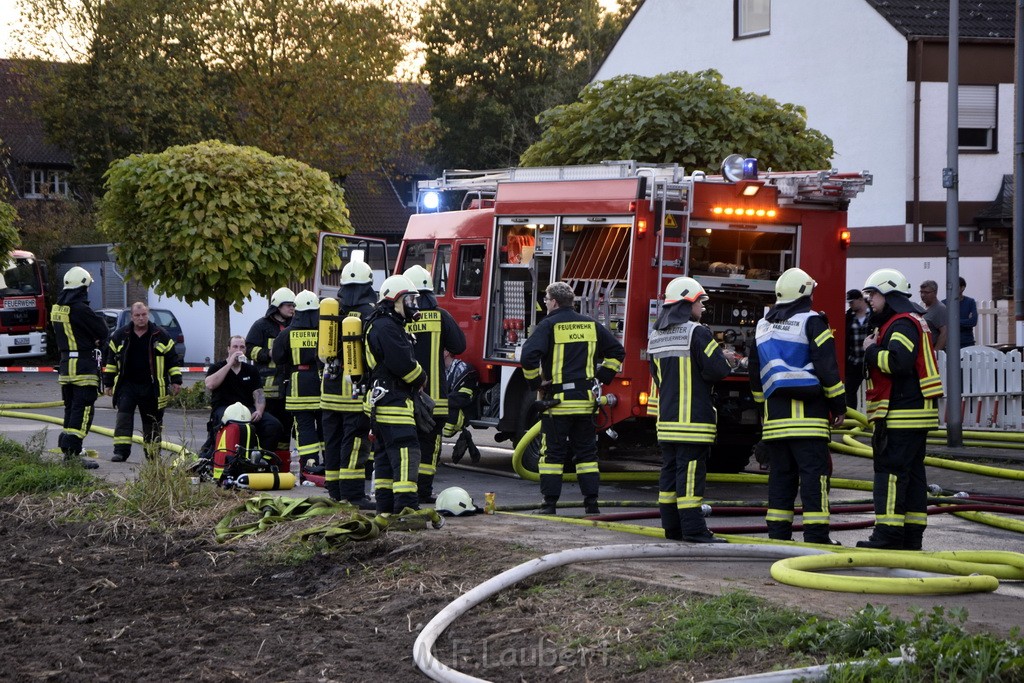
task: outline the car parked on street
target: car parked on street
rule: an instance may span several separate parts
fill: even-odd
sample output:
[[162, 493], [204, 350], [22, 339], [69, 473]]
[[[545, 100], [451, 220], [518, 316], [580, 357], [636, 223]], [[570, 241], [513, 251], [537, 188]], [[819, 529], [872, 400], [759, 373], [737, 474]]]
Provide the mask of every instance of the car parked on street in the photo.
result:
[[[175, 342], [180, 361], [184, 364], [186, 349], [185, 340], [181, 326], [174, 314], [170, 310], [157, 308], [149, 308], [149, 320], [164, 329]], [[98, 311], [104, 318], [110, 331], [111, 332], [131, 322], [131, 307], [120, 309], [105, 308]]]

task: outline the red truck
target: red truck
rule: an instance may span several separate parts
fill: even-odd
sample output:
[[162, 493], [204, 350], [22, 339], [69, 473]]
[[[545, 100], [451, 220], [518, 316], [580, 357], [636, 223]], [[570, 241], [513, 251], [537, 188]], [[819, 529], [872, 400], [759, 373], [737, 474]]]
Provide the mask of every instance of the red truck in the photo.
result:
[[45, 300], [47, 277], [45, 264], [28, 251], [13, 250], [0, 271], [0, 361], [46, 356], [46, 335], [47, 313]]
[[[649, 165], [628, 161], [579, 166], [528, 168], [476, 172], [456, 171], [418, 185], [419, 213], [410, 219], [398, 256], [396, 273], [418, 264], [432, 272], [438, 303], [452, 314], [466, 333], [468, 348], [461, 357], [478, 369], [482, 388], [481, 418], [472, 425], [497, 429], [497, 439], [518, 442], [537, 421], [534, 392], [529, 390], [518, 361], [522, 345], [545, 311], [542, 302], [546, 285], [561, 280], [575, 289], [579, 311], [596, 319], [617, 335], [627, 351], [622, 371], [606, 391], [617, 396], [615, 406], [602, 406], [597, 417], [603, 458], [637, 457], [655, 444], [654, 419], [646, 414], [651, 385], [646, 342], [660, 308], [668, 280], [686, 274], [700, 281], [711, 297], [703, 321], [737, 361], [734, 373], [716, 386], [719, 428], [710, 466], [722, 472], [743, 469], [760, 437], [760, 416], [749, 390], [744, 362], [759, 318], [774, 301], [774, 281], [782, 271], [798, 265], [818, 281], [814, 305], [832, 320], [840, 353], [843, 347], [848, 203], [872, 182], [870, 174], [831, 171], [757, 174], [755, 159], [742, 160], [732, 178], [685, 173], [676, 165]], [[538, 448], [526, 443], [525, 467], [535, 470]]]

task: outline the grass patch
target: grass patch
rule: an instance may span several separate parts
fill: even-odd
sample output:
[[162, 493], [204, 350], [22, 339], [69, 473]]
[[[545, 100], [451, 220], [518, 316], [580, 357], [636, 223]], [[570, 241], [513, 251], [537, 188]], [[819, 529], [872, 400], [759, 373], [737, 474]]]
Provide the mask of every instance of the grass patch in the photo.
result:
[[694, 661], [704, 657], [732, 656], [743, 650], [765, 650], [773, 648], [793, 629], [806, 621], [807, 616], [794, 610], [778, 607], [744, 592], [734, 592], [708, 599], [696, 598], [672, 607], [665, 616], [665, 629], [649, 644], [642, 644], [636, 654], [636, 661], [641, 670], [675, 661]]
[[193, 483], [193, 474], [185, 467], [172, 467], [167, 457], [146, 458], [140, 469], [136, 480], [127, 482], [122, 488], [119, 498], [119, 506], [123, 514], [153, 518], [177, 519], [183, 512], [208, 508], [224, 497], [211, 483], [200, 485]]
[[[1024, 640], [1019, 629], [1015, 629], [1007, 640], [988, 634], [970, 634], [963, 628], [968, 614], [962, 609], [946, 610], [938, 605], [927, 613], [917, 609], [909, 622], [892, 616], [888, 609], [869, 605], [847, 622], [814, 618], [785, 638], [784, 644], [789, 649], [827, 657], [829, 661], [870, 660], [868, 665], [836, 670], [825, 680], [841, 683], [887, 680], [902, 681], [1010, 682], [1024, 680]], [[884, 660], [903, 654], [912, 654], [915, 661], [893, 666]]]
[[46, 430], [33, 436], [27, 444], [23, 445], [0, 435], [0, 496], [10, 496], [24, 493], [31, 494], [47, 494], [55, 492], [88, 491], [98, 487], [98, 481], [84, 469], [78, 459], [66, 462], [62, 459], [55, 460], [43, 458], [46, 440]]

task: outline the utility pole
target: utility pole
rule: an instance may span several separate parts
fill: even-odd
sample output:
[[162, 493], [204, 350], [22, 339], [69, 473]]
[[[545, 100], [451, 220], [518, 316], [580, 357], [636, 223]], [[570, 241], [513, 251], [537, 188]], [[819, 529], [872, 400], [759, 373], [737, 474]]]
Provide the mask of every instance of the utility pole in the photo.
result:
[[947, 165], [942, 174], [942, 182], [946, 192], [946, 238], [947, 260], [946, 274], [947, 308], [947, 328], [948, 332], [946, 346], [947, 359], [946, 378], [947, 446], [962, 447], [962, 385], [960, 355], [959, 314], [959, 218], [958, 177], [959, 118], [958, 114], [959, 68], [959, 0], [949, 0], [947, 138]]
[[1024, 75], [1024, 51], [1021, 44], [1024, 39], [1024, 0], [1017, 0], [1015, 30], [1015, 81], [1014, 98], [1015, 116], [1014, 139], [1014, 180], [1012, 250], [1014, 295], [1015, 329], [1014, 341], [1017, 346], [1024, 346], [1024, 192], [1021, 187], [1024, 182], [1024, 87], [1021, 82]]

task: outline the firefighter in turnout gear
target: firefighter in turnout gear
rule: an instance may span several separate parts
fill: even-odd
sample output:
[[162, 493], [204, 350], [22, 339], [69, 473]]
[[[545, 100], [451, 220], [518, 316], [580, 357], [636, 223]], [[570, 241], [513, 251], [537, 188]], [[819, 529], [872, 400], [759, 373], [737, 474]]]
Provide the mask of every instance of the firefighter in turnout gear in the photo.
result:
[[441, 450], [442, 434], [449, 410], [448, 389], [444, 359], [445, 351], [456, 356], [466, 349], [466, 337], [451, 315], [437, 304], [431, 275], [423, 266], [415, 265], [406, 270], [404, 274], [417, 288], [419, 317], [417, 321], [407, 324], [406, 328], [415, 338], [414, 350], [417, 360], [426, 373], [428, 379], [425, 390], [434, 401], [434, 428], [429, 432], [420, 431], [420, 445], [421, 459], [418, 476], [418, 497], [420, 503], [431, 503], [435, 501], [432, 489]]
[[322, 433], [320, 427], [320, 404], [321, 370], [318, 354], [319, 299], [312, 291], [304, 290], [295, 296], [295, 313], [289, 326], [279, 333], [272, 346], [271, 358], [282, 374], [283, 379], [281, 387], [286, 409], [292, 415], [295, 426], [298, 456], [302, 472], [320, 476], [325, 472], [320, 455], [322, 447]]
[[575, 461], [577, 477], [587, 514], [600, 514], [597, 503], [600, 479], [594, 418], [595, 408], [594, 380], [607, 385], [621, 369], [625, 350], [611, 332], [591, 318], [573, 310], [575, 296], [571, 287], [560, 281], [547, 286], [545, 300], [548, 314], [533, 330], [522, 349], [521, 362], [524, 376], [532, 389], [544, 391], [547, 399], [558, 403], [542, 412], [541, 458], [539, 463], [540, 483], [543, 502], [537, 513], [555, 515], [560, 495], [565, 461], [570, 455]]
[[442, 428], [444, 437], [458, 437], [453, 447], [451, 459], [453, 464], [457, 464], [468, 451], [472, 462], [476, 463], [480, 461], [481, 454], [474, 442], [466, 421], [477, 417], [476, 400], [479, 384], [479, 376], [476, 370], [463, 360], [454, 357], [445, 351], [446, 379], [449, 395], [449, 411], [447, 421]]
[[713, 384], [729, 375], [732, 369], [709, 328], [699, 323], [708, 296], [697, 281], [687, 276], [672, 279], [666, 287], [664, 307], [656, 322], [648, 344], [653, 389], [651, 395], [657, 397], [657, 435], [662, 455], [662, 466], [659, 487], [659, 507], [666, 539], [702, 543], [723, 543], [708, 530], [701, 511], [705, 486], [707, 458], [716, 437], [716, 412], [713, 402]]
[[872, 445], [873, 454], [875, 527], [869, 539], [857, 543], [857, 547], [920, 550], [927, 522], [927, 486], [924, 462], [927, 432], [938, 427], [937, 400], [942, 397], [943, 391], [928, 326], [919, 307], [910, 300], [910, 286], [904, 275], [897, 270], [886, 268], [875, 271], [867, 278], [863, 290], [873, 313], [872, 322], [878, 332], [864, 340], [865, 366], [868, 373], [866, 394], [868, 418], [873, 424]]
[[[94, 279], [84, 268], [76, 266], [65, 273], [63, 290], [51, 310], [51, 318], [56, 342], [60, 355], [59, 379], [64, 407], [63, 429], [57, 442], [66, 460], [73, 461], [80, 458], [84, 438], [89, 432], [94, 415], [94, 406], [100, 390], [100, 366], [97, 355], [106, 342], [108, 330], [103, 318], [89, 306], [88, 288]], [[86, 469], [95, 469], [99, 465], [92, 460], [80, 459]]]
[[378, 513], [397, 513], [407, 508], [418, 510], [417, 479], [420, 457], [417, 426], [414, 417], [414, 395], [420, 391], [427, 379], [425, 372], [415, 357], [412, 340], [405, 328], [416, 316], [417, 291], [414, 285], [402, 275], [393, 275], [382, 283], [379, 302], [367, 321], [364, 350], [370, 375], [370, 382], [363, 408], [370, 417], [374, 438], [374, 465], [376, 508]]
[[770, 465], [767, 520], [770, 539], [791, 540], [796, 495], [799, 491], [803, 507], [804, 542], [831, 545], [828, 494], [831, 463], [828, 448], [831, 428], [843, 425], [846, 408], [844, 386], [840, 378], [834, 337], [824, 314], [812, 311], [812, 295], [816, 282], [800, 268], [791, 268], [780, 276], [775, 285], [776, 303], [758, 323], [749, 358], [749, 377], [754, 400], [764, 404], [762, 438]]
[[[369, 453], [369, 418], [363, 411], [363, 400], [365, 392], [364, 376], [353, 374], [353, 368], [346, 367], [343, 345], [352, 344], [351, 353], [359, 357], [353, 359], [354, 365], [365, 370], [365, 355], [363, 351], [363, 323], [372, 313], [376, 297], [372, 284], [374, 271], [364, 261], [352, 261], [343, 267], [338, 297], [338, 348], [334, 359], [327, 359], [321, 390], [320, 403], [324, 436], [324, 453], [326, 488], [332, 499], [346, 501], [364, 509], [371, 509], [372, 504], [365, 492], [365, 468]], [[358, 340], [348, 340], [343, 324], [351, 317], [357, 318]]]
[[252, 325], [245, 340], [247, 357], [254, 363], [262, 379], [267, 412], [275, 417], [283, 426], [282, 444], [264, 444], [264, 447], [273, 450], [288, 450], [292, 428], [292, 419], [285, 407], [285, 399], [280, 388], [282, 379], [271, 356], [273, 343], [277, 337], [290, 323], [295, 311], [295, 294], [287, 286], [276, 290], [271, 296], [267, 314]]
[[106, 394], [113, 396], [113, 402], [117, 411], [112, 462], [128, 461], [132, 447], [134, 426], [134, 414], [137, 408], [141, 416], [145, 456], [152, 459], [159, 455], [164, 411], [172, 395], [178, 395], [182, 385], [182, 375], [175, 343], [165, 330], [149, 320], [149, 309], [143, 302], [135, 302], [131, 308], [131, 322], [112, 333], [106, 350], [103, 382]]

